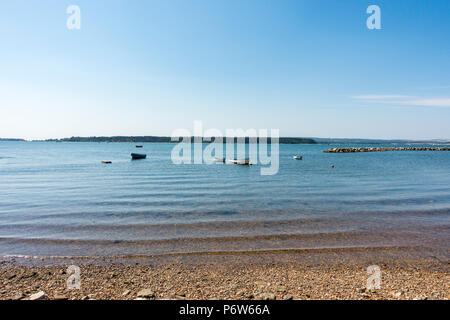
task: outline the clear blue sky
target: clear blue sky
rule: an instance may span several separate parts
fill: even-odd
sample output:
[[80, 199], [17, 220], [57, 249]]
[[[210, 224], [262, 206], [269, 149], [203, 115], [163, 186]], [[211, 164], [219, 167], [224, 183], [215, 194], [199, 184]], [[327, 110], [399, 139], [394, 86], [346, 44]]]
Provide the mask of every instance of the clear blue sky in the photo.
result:
[[[450, 1], [380, 0], [367, 1], [351, 0], [346, 1], [191, 0], [126, 1], [83, 0], [23, 1], [2, 1], [0, 10], [0, 137], [40, 138], [103, 135], [170, 135], [176, 128], [192, 128], [193, 120], [202, 120], [206, 128], [279, 128], [282, 136], [386, 138], [450, 138]], [[381, 30], [370, 30], [366, 28], [367, 8], [371, 3], [381, 7]], [[67, 7], [73, 3], [81, 8], [81, 30], [66, 29]]]

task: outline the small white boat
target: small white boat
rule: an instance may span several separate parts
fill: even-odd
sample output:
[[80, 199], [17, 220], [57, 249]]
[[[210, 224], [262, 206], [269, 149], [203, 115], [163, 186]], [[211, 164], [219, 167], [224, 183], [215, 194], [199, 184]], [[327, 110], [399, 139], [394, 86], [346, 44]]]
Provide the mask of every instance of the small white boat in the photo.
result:
[[302, 160], [302, 156], [296, 155], [298, 156], [293, 156], [293, 159], [298, 160]]
[[240, 165], [252, 165], [252, 161], [251, 163], [248, 158], [244, 159], [236, 159], [228, 160], [228, 162], [233, 164]]
[[219, 158], [215, 157], [213, 161], [216, 162], [221, 163], [225, 163], [225, 158]]

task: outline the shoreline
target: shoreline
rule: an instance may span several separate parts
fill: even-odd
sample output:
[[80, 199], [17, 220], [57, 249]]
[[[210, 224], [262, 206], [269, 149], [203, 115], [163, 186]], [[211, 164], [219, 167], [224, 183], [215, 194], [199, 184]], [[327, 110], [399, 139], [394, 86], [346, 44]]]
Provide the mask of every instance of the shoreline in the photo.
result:
[[[2, 286], [0, 293], [0, 300], [11, 299], [29, 299], [32, 295], [41, 291], [45, 293], [44, 299], [70, 300], [87, 299], [118, 299], [122, 300], [185, 299], [197, 300], [218, 299], [233, 300], [237, 299], [251, 300], [332, 299], [450, 299], [450, 276], [448, 259], [424, 254], [420, 257], [414, 248], [399, 248], [395, 250], [380, 249], [375, 250], [343, 251], [250, 253], [207, 255], [209, 254], [178, 255], [159, 257], [124, 258], [112, 257], [77, 259], [46, 259], [0, 258], [0, 282]], [[367, 269], [371, 265], [380, 266], [381, 278], [381, 289], [369, 291], [366, 286], [368, 276]], [[67, 269], [69, 265], [76, 265], [80, 267], [81, 289], [67, 289], [66, 281], [69, 276]]]
[[[336, 253], [357, 252], [392, 251], [407, 250], [421, 257], [431, 252], [444, 257], [449, 256], [447, 247], [449, 227], [447, 225], [435, 226], [409, 227], [405, 222], [403, 229], [393, 225], [383, 228], [375, 228], [367, 221], [366, 230], [331, 232], [326, 232], [321, 225], [316, 223], [312, 225], [303, 223], [302, 228], [313, 228], [322, 232], [304, 233], [285, 233], [262, 235], [235, 235], [210, 237], [204, 228], [191, 228], [192, 234], [198, 234], [203, 231], [203, 237], [181, 237], [170, 239], [157, 239], [163, 231], [170, 235], [170, 228], [161, 229], [157, 232], [150, 233], [156, 229], [147, 227], [140, 230], [131, 229], [134, 236], [146, 237], [145, 233], [152, 234], [155, 239], [121, 240], [105, 239], [101, 240], [87, 239], [16, 238], [0, 237], [0, 257], [30, 257], [62, 259], [72, 257], [82, 259], [109, 257], [116, 259], [127, 258], [145, 258], [187, 255], [251, 255], [277, 253], [282, 254], [299, 253], [308, 254], [332, 252]], [[254, 227], [254, 232], [259, 224], [250, 224], [244, 228]], [[178, 232], [187, 233], [183, 229]]]

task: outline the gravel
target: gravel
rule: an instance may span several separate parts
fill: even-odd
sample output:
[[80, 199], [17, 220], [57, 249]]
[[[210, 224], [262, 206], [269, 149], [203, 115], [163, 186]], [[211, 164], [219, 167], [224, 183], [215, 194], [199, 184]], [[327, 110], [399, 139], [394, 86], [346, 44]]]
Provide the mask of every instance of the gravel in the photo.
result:
[[306, 264], [300, 261], [277, 263], [277, 259], [263, 262], [250, 259], [244, 263], [224, 256], [221, 263], [210, 262], [206, 259], [198, 263], [184, 263], [181, 258], [175, 263], [163, 263], [156, 265], [143, 263], [95, 262], [82, 262], [77, 264], [81, 270], [81, 289], [68, 289], [65, 284], [70, 275], [63, 272], [69, 264], [31, 265], [21, 265], [17, 263], [1, 263], [0, 268], [0, 299], [59, 299], [77, 300], [82, 299], [118, 299], [122, 300], [149, 299], [228, 299], [353, 299], [363, 300], [396, 299], [408, 300], [419, 299], [449, 299], [450, 279], [447, 263], [432, 262], [398, 263], [393, 262], [381, 264], [381, 289], [366, 290], [367, 272], [367, 263], [336, 263]]

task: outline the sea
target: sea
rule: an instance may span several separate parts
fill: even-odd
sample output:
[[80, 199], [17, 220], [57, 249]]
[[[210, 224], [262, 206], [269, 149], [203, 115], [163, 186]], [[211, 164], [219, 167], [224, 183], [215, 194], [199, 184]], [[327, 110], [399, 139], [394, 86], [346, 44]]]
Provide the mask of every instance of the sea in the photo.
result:
[[[327, 148], [369, 146], [365, 145], [313, 144], [279, 144], [279, 168], [275, 175], [261, 175], [261, 163], [245, 166], [223, 163], [175, 164], [171, 157], [175, 143], [139, 143], [143, 148], [135, 148], [136, 143], [42, 142], [1, 141], [0, 146], [0, 256], [41, 257], [129, 257], [192, 253], [309, 250], [320, 249], [419, 246], [439, 247], [447, 253], [450, 241], [450, 151], [410, 151], [355, 153], [323, 153]], [[146, 159], [133, 161], [129, 155], [134, 152], [148, 154]], [[294, 160], [293, 155], [301, 155], [303, 160]], [[101, 160], [110, 160], [111, 164], [103, 164]]]

